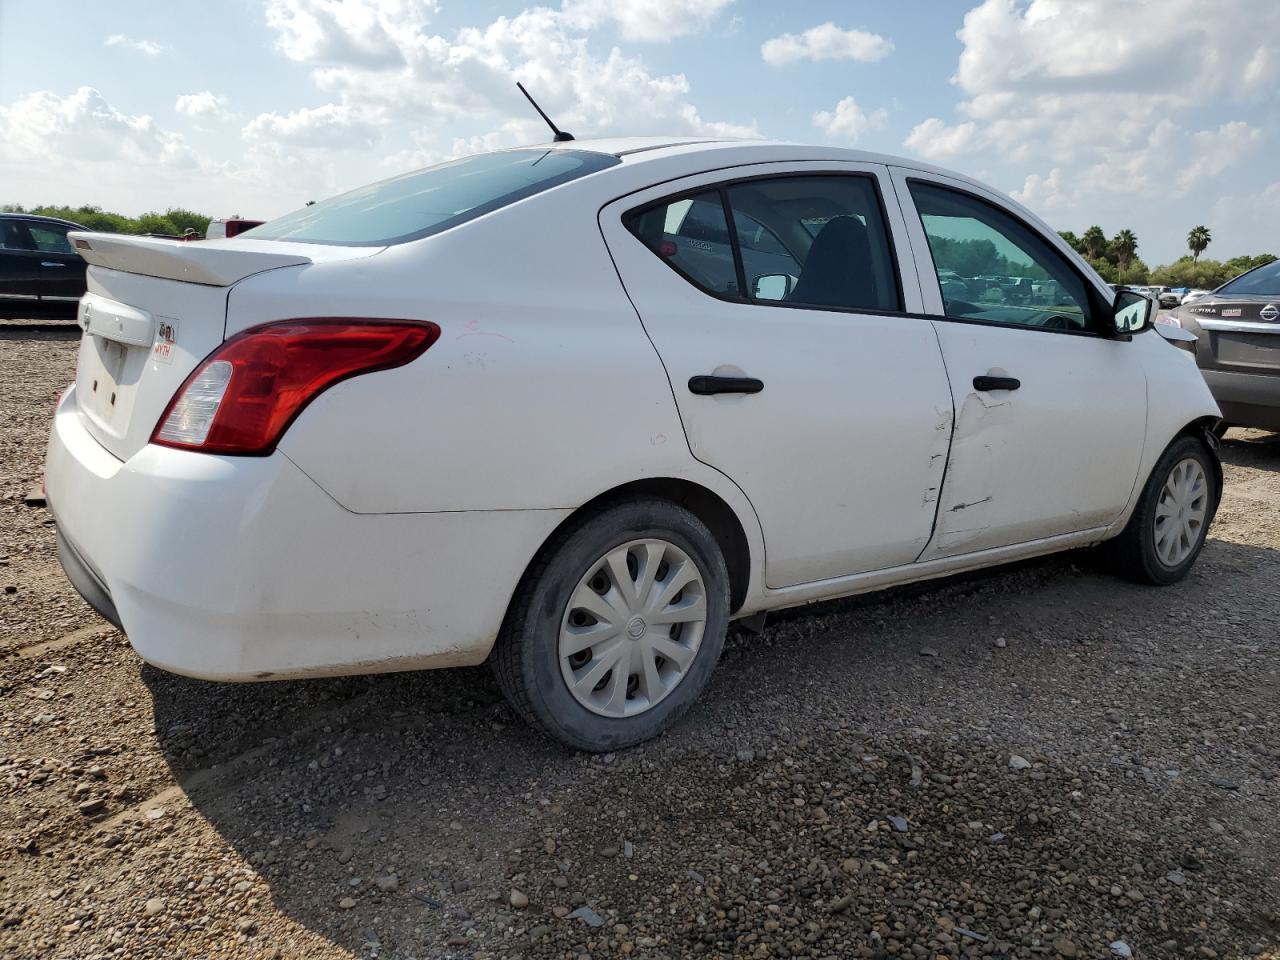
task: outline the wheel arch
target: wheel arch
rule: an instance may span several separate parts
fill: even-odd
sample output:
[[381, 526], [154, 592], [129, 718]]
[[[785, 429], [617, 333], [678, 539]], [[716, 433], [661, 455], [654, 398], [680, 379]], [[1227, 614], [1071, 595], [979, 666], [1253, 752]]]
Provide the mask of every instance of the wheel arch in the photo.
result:
[[1185, 425], [1169, 442], [1170, 444], [1182, 436], [1190, 436], [1202, 442], [1211, 455], [1210, 460], [1214, 471], [1216, 492], [1215, 513], [1223, 493], [1224, 475], [1219, 452], [1221, 443], [1213, 431], [1220, 421], [1219, 417], [1208, 415], [1197, 418]]
[[565, 528], [581, 519], [584, 515], [605, 509], [612, 504], [640, 498], [655, 498], [669, 501], [687, 509], [706, 525], [720, 548], [729, 574], [731, 615], [742, 608], [748, 596], [752, 574], [752, 557], [751, 544], [742, 522], [735, 511], [724, 498], [707, 487], [692, 480], [672, 477], [652, 477], [632, 481], [616, 486], [595, 496], [571, 512], [551, 531], [531, 558], [520, 581], [524, 580]]

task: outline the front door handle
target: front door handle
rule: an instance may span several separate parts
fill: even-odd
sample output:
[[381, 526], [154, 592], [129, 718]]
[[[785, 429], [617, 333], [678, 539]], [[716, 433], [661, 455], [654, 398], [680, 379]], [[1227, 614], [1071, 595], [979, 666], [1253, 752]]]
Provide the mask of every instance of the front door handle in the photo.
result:
[[975, 390], [984, 392], [996, 390], [1018, 390], [1021, 384], [1020, 380], [1012, 377], [984, 375], [974, 377], [973, 386]]
[[749, 377], [704, 375], [691, 377], [688, 383], [689, 390], [693, 393], [699, 395], [709, 395], [734, 393], [755, 394], [763, 390], [764, 385], [761, 380]]
[[57, 268], [61, 268], [66, 266], [66, 264], [61, 262], [56, 262], [42, 261], [40, 265], [43, 267]]

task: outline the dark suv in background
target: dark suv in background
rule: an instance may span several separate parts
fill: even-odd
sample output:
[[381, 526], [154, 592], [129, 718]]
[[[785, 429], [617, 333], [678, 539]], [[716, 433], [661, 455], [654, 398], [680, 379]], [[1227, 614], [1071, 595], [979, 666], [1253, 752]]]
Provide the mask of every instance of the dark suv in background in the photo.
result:
[[88, 229], [71, 221], [33, 215], [0, 213], [0, 317], [11, 318], [58, 316], [75, 317], [78, 302], [86, 290], [85, 261], [75, 252], [67, 238], [68, 231]]
[[1184, 329], [1196, 335], [1195, 354], [1199, 366], [1222, 411], [1224, 426], [1247, 426], [1280, 431], [1280, 259], [1254, 269], [1231, 280], [1209, 294], [1185, 303], [1170, 314]]

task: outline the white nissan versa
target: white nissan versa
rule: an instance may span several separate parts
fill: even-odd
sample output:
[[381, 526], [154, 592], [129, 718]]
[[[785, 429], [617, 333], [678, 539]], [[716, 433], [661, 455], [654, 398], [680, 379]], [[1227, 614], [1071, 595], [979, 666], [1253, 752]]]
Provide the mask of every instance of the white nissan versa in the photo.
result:
[[679, 716], [707, 685], [731, 618], [1106, 541], [1118, 572], [1147, 583], [1173, 583], [1194, 563], [1217, 505], [1222, 480], [1210, 428], [1220, 414], [1190, 354], [1166, 342], [1177, 327], [1153, 328], [1151, 299], [1111, 290], [1048, 226], [1018, 204], [970, 179], [910, 161], [840, 149], [773, 143], [625, 139], [563, 143], [477, 155], [352, 191], [228, 239], [193, 244], [81, 232], [70, 235], [89, 266], [76, 382], [58, 403], [47, 460], [47, 491], [70, 580], [157, 667], [204, 679], [251, 680], [478, 664], [488, 658], [518, 712], [560, 741], [589, 751], [622, 747], [652, 737]]

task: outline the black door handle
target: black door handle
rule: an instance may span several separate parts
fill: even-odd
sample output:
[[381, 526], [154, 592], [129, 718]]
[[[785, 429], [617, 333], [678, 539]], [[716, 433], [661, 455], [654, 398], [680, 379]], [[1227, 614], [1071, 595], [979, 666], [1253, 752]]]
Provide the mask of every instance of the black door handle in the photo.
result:
[[976, 376], [973, 380], [973, 389], [984, 392], [995, 390], [1018, 390], [1021, 384], [1019, 379], [1010, 377], [988, 376]]
[[763, 382], [757, 378], [705, 375], [691, 377], [688, 383], [689, 391], [698, 395], [708, 395], [734, 393], [755, 394], [761, 392], [764, 386]]

